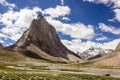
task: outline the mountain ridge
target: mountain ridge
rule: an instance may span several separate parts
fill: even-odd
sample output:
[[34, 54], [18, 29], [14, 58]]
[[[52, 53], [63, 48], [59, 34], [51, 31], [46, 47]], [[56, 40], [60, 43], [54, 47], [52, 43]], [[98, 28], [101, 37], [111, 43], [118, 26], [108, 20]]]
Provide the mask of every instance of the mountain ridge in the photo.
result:
[[119, 63], [120, 59], [120, 44], [118, 44], [118, 45], [114, 51], [112, 53], [102, 57], [95, 60], [94, 59], [94, 63], [92, 63], [96, 66], [98, 65], [101, 66], [107, 66], [120, 67], [120, 61]]
[[83, 60], [91, 60], [102, 57], [103, 56], [110, 54], [113, 50], [111, 49], [103, 49], [99, 47], [98, 48], [92, 47], [82, 53], [79, 54]]

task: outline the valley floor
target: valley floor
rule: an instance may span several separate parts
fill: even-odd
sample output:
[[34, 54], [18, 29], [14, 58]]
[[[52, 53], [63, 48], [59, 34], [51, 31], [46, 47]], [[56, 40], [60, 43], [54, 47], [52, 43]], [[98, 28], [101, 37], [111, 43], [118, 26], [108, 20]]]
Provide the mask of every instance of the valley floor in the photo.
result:
[[[95, 68], [91, 68], [85, 67], [87, 68], [73, 66], [75, 65], [73, 64], [67, 64], [57, 63], [43, 62], [39, 63], [41, 62], [28, 62], [24, 63], [18, 63], [4, 64], [0, 64], [0, 80], [120, 80], [120, 69], [105, 69]], [[105, 76], [105, 74], [110, 74], [110, 76]]]

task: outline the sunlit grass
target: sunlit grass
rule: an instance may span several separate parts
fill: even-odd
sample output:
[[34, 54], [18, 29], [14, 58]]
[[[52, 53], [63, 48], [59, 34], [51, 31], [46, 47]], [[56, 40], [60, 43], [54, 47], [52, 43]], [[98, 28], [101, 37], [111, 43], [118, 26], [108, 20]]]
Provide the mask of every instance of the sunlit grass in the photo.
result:
[[83, 74], [65, 74], [51, 73], [27, 73], [23, 72], [25, 73], [21, 72], [14, 72], [6, 73], [2, 72], [1, 74], [0, 72], [0, 79], [3, 80], [120, 80], [119, 78], [108, 77], [104, 76], [89, 75]]

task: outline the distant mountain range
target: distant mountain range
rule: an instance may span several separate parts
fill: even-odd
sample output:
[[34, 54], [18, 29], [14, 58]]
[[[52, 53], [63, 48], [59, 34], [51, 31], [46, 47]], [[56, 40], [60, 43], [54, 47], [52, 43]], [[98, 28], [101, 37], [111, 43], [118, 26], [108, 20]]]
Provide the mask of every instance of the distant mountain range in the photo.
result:
[[105, 49], [92, 47], [82, 53], [77, 54], [83, 59], [86, 60], [90, 60], [98, 58], [106, 55], [112, 53], [113, 50], [111, 49]]
[[94, 61], [93, 65], [96, 66], [109, 66], [120, 67], [120, 43], [119, 43], [115, 50], [110, 54], [102, 57], [98, 59], [94, 60]]

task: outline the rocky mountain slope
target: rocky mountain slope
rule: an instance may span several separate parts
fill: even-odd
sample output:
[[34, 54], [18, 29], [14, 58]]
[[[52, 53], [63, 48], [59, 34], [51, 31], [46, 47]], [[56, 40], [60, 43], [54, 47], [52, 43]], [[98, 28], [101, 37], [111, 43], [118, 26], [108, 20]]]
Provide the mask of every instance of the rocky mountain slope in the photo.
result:
[[13, 45], [9, 47], [10, 49], [20, 52], [24, 53], [24, 55], [34, 58], [38, 58], [38, 59], [40, 58], [52, 61], [63, 62], [77, 62], [82, 61], [79, 56], [78, 56], [66, 48], [61, 42], [59, 38], [56, 33], [56, 31], [54, 27], [48, 23], [42, 15], [40, 15], [36, 18], [38, 19], [34, 19], [31, 24], [29, 29], [23, 33], [22, 37]]
[[3, 46], [0, 42], [0, 46], [2, 49]]
[[95, 60], [94, 63], [94, 65], [105, 66], [115, 66], [113, 67], [117, 66], [118, 67], [119, 66], [120, 68], [120, 45], [119, 43], [117, 47], [112, 53], [100, 58]]
[[109, 49], [105, 49], [92, 47], [82, 53], [78, 54], [80, 55], [82, 59], [86, 60], [90, 60], [98, 58], [106, 55], [111, 53], [113, 50]]

